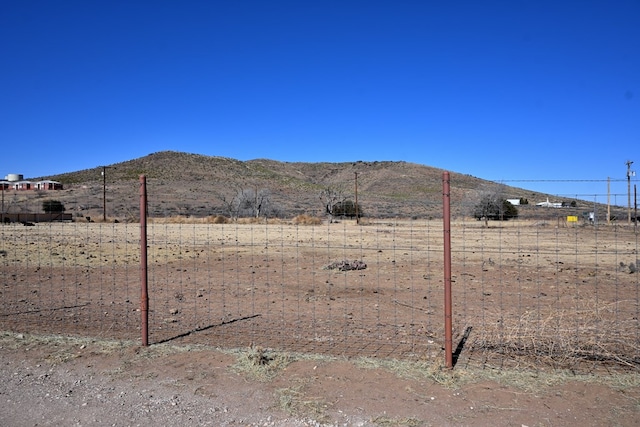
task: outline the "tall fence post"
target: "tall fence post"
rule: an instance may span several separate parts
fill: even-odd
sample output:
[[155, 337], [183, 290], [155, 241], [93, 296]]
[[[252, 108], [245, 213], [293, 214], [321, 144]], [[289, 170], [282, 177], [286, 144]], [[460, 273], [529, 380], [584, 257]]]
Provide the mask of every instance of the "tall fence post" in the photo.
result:
[[142, 345], [148, 347], [148, 308], [149, 304], [148, 291], [147, 251], [147, 199], [146, 176], [141, 174], [140, 179], [140, 269], [141, 291], [141, 323]]
[[443, 174], [443, 214], [444, 254], [444, 298], [445, 332], [445, 358], [447, 368], [452, 369], [453, 365], [452, 325], [452, 307], [451, 284], [451, 235], [450, 212], [450, 174], [446, 170]]

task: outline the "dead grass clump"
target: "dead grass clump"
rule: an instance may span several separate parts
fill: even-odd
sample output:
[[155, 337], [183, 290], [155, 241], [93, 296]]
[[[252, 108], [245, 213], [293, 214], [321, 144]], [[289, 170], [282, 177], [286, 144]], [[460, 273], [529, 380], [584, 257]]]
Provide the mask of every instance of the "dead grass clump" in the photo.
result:
[[477, 337], [471, 345], [471, 351], [480, 350], [488, 354], [492, 353], [512, 359], [521, 366], [528, 364], [533, 367], [544, 365], [559, 369], [577, 370], [582, 366], [597, 364], [602, 367], [615, 367], [625, 369], [639, 369], [640, 361], [637, 356], [640, 352], [637, 339], [636, 322], [632, 319], [623, 319], [616, 316], [616, 311], [626, 302], [633, 303], [633, 301], [620, 301], [615, 304], [595, 307], [586, 305], [578, 310], [560, 310], [550, 313], [528, 312], [522, 315], [519, 321], [508, 328], [496, 326], [490, 327], [490, 323], [485, 324], [482, 335]]
[[416, 362], [391, 359], [390, 360], [367, 358], [363, 357], [355, 360], [356, 366], [365, 369], [383, 369], [393, 373], [401, 378], [420, 380], [427, 379], [432, 381], [444, 387], [451, 389], [457, 388], [466, 383], [469, 379], [462, 370], [451, 370], [446, 368], [440, 359], [431, 362], [425, 361]]
[[302, 385], [294, 387], [278, 389], [277, 394], [281, 409], [292, 416], [305, 417], [312, 419], [317, 423], [326, 424], [331, 420], [325, 412], [330, 405], [322, 399], [305, 396]]
[[240, 352], [237, 357], [237, 362], [233, 365], [233, 369], [237, 372], [244, 374], [253, 379], [263, 382], [269, 381], [276, 377], [278, 373], [291, 363], [293, 359], [288, 354], [276, 353], [260, 347], [253, 347], [246, 351]]
[[307, 215], [309, 214], [302, 214], [293, 218], [292, 222], [296, 225], [321, 225], [323, 221], [323, 219], [318, 217]]
[[380, 416], [371, 420], [376, 426], [383, 427], [418, 427], [422, 426], [426, 424], [426, 422], [413, 417], [405, 418], [392, 418], [385, 416]]
[[210, 216], [206, 218], [205, 217], [205, 222], [211, 224], [228, 224], [230, 221], [230, 219], [222, 215], [218, 215], [214, 216]]
[[148, 222], [152, 223], [163, 224], [185, 224], [194, 222], [194, 218], [189, 216], [177, 215], [179, 216], [163, 217], [152, 217], [148, 218]]
[[277, 218], [253, 217], [244, 217], [242, 218], [237, 218], [235, 222], [238, 224], [249, 225], [257, 224], [268, 225], [276, 225], [285, 224], [286, 222], [281, 219]]

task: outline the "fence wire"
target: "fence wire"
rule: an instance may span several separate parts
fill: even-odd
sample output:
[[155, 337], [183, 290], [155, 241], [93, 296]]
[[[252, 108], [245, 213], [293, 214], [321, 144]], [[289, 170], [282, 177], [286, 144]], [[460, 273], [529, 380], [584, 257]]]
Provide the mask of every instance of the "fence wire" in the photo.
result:
[[[148, 225], [149, 343], [194, 343], [225, 347], [261, 347], [281, 350], [349, 356], [368, 356], [430, 361], [443, 359], [444, 337], [442, 219], [362, 219], [359, 224], [353, 219], [309, 223], [281, 219], [223, 220], [219, 217], [191, 218], [162, 215], [161, 195], [150, 194], [150, 211], [155, 213]], [[622, 221], [607, 222], [602, 216], [603, 206], [594, 202], [594, 218], [563, 208], [522, 207], [526, 215], [507, 221], [479, 221], [459, 214], [451, 223], [455, 363], [464, 366], [515, 366], [568, 368], [581, 371], [605, 368], [640, 369], [640, 294], [637, 228]], [[130, 340], [140, 339], [140, 231], [138, 223], [93, 222], [81, 216], [73, 222], [0, 224], [0, 329], [7, 331], [77, 335]]]
[[[153, 223], [149, 226], [150, 242], [150, 340], [157, 342], [176, 340], [226, 346], [253, 346], [353, 356], [358, 355], [419, 358], [435, 356], [441, 348], [441, 300], [439, 291], [442, 280], [436, 273], [441, 270], [442, 253], [437, 240], [439, 224], [428, 222], [387, 222], [360, 226], [351, 220], [321, 225], [295, 225], [277, 222], [239, 224]], [[439, 250], [438, 262], [430, 258]]]

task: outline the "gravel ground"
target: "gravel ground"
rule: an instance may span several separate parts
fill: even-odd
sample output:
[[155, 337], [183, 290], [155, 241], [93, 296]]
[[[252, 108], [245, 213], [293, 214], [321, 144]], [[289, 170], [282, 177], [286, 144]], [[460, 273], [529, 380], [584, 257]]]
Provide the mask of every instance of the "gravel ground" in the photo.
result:
[[403, 373], [384, 365], [364, 366], [362, 361], [320, 358], [291, 358], [282, 363], [274, 356], [267, 365], [241, 365], [238, 360], [257, 361], [248, 351], [235, 353], [206, 348], [189, 348], [159, 345], [148, 348], [118, 342], [0, 333], [0, 426], [180, 426], [312, 427], [331, 426], [389, 427], [454, 426], [636, 426], [640, 415], [640, 376], [636, 373], [581, 377], [542, 372], [512, 371], [479, 372], [461, 369], [451, 372], [423, 372]]

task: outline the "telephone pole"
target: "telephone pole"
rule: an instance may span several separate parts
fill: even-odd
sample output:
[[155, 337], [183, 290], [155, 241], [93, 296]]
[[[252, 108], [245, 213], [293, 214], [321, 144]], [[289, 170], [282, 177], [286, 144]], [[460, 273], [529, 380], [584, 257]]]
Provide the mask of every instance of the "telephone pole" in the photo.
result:
[[358, 184], [357, 177], [358, 179], [358, 174], [357, 172], [353, 172], [355, 173], [355, 206], [356, 224], [360, 225], [359, 224], [359, 220], [358, 203]]
[[102, 166], [102, 174], [101, 172], [103, 179], [103, 222], [106, 222], [107, 218], [107, 214], [106, 195], [106, 170], [112, 167], [106, 166]]
[[631, 166], [634, 162], [629, 160], [626, 163], [627, 167], [627, 171], [628, 191], [628, 223], [630, 226], [631, 222], [631, 185], [630, 187], [631, 176], [635, 176], [635, 172], [631, 170]]
[[607, 224], [610, 224], [611, 217], [610, 202], [610, 177], [608, 177], [607, 180]]

